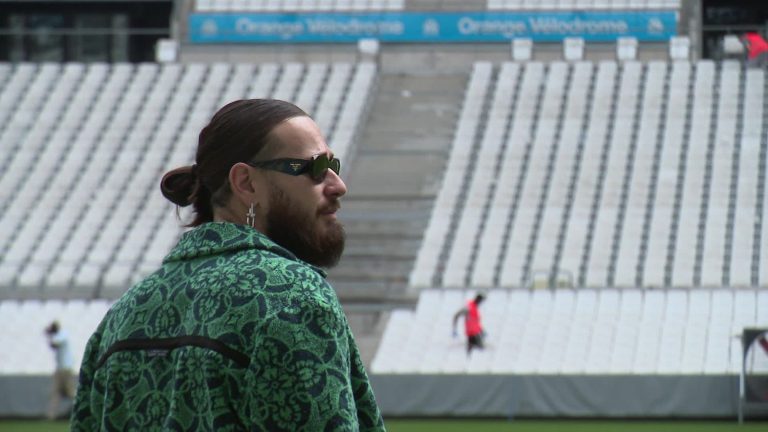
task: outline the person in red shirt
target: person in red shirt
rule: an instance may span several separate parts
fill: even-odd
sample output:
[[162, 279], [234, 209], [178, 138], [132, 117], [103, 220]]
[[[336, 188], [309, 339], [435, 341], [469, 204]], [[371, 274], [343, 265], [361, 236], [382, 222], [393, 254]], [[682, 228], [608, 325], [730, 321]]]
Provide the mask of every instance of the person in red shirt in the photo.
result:
[[484, 340], [485, 332], [482, 326], [479, 305], [484, 301], [485, 297], [482, 293], [478, 293], [474, 299], [468, 301], [466, 307], [462, 308], [454, 315], [453, 322], [453, 336], [457, 336], [456, 326], [460, 317], [464, 316], [465, 330], [465, 334], [467, 338], [467, 355], [470, 355], [473, 348], [484, 349]]
[[768, 43], [758, 32], [749, 32], [744, 34], [741, 39], [747, 51], [747, 66], [754, 67], [761, 67], [768, 64]]

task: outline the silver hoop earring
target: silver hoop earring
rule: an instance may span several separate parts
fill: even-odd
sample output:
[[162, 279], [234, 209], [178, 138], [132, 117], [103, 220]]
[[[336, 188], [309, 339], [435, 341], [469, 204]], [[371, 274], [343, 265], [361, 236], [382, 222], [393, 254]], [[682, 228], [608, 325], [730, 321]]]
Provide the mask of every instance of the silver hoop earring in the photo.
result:
[[254, 203], [251, 203], [248, 211], [246, 214], [246, 224], [250, 226], [255, 228], [255, 215], [256, 217]]

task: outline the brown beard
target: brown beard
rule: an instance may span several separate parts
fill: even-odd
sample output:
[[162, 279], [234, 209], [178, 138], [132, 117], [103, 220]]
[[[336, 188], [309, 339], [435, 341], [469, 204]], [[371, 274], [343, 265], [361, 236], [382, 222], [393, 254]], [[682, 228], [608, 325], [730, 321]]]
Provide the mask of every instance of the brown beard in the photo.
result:
[[310, 264], [320, 267], [331, 268], [337, 264], [343, 252], [345, 244], [345, 233], [342, 225], [338, 221], [333, 221], [324, 233], [318, 229], [317, 214], [304, 215], [295, 210], [297, 206], [292, 206], [290, 200], [284, 191], [272, 184], [270, 195], [270, 209], [267, 215], [267, 221], [266, 234], [271, 240], [292, 252], [300, 259]]

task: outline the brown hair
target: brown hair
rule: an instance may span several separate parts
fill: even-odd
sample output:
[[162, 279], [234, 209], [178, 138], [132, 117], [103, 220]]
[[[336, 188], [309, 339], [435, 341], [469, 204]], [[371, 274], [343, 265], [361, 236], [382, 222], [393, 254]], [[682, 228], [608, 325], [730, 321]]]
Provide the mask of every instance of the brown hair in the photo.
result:
[[234, 164], [251, 160], [270, 142], [270, 133], [278, 124], [293, 117], [308, 116], [303, 110], [288, 102], [270, 99], [250, 99], [231, 102], [217, 111], [207, 126], [200, 132], [195, 164], [174, 169], [164, 174], [160, 185], [162, 193], [168, 200], [181, 207], [193, 205], [196, 218], [186, 226], [197, 226], [213, 220], [213, 206], [224, 207], [231, 193], [228, 177], [229, 171]]

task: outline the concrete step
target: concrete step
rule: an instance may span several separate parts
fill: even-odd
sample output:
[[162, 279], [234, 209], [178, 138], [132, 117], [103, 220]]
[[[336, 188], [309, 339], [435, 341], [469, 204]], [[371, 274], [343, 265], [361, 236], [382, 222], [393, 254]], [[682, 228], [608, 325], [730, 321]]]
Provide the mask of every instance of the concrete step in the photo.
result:
[[389, 222], [366, 222], [356, 221], [343, 223], [348, 238], [359, 236], [360, 238], [385, 236], [405, 239], [420, 238], [426, 225], [422, 221], [414, 220], [409, 220], [397, 223]]
[[344, 256], [337, 266], [330, 270], [329, 274], [336, 278], [342, 279], [349, 278], [379, 280], [390, 282], [405, 283], [411, 270], [413, 257], [405, 257], [359, 256]]
[[355, 308], [351, 308], [344, 304], [345, 314], [351, 329], [354, 335], [356, 343], [360, 352], [362, 360], [366, 367], [370, 369], [370, 364], [374, 357], [385, 328], [389, 318], [390, 312], [386, 311], [360, 311]]
[[329, 276], [328, 280], [343, 303], [368, 303], [381, 305], [393, 302], [401, 303], [406, 302], [415, 302], [417, 297], [408, 292], [405, 284], [392, 282], [354, 279], [349, 278], [345, 279]]
[[407, 191], [401, 193], [398, 197], [390, 195], [384, 196], [372, 194], [368, 195], [357, 194], [352, 196], [342, 198], [342, 209], [338, 216], [344, 220], [393, 220], [406, 218], [410, 217], [415, 218], [421, 218], [431, 213], [433, 199], [426, 197], [417, 197], [409, 196]]
[[410, 75], [382, 73], [353, 157], [345, 169], [348, 192], [343, 198], [339, 216], [347, 234], [347, 247], [340, 263], [329, 271], [329, 278], [342, 301], [366, 301], [387, 302], [407, 298], [410, 294], [406, 292], [408, 278], [431, 213], [434, 200], [439, 191], [468, 77], [466, 73], [435, 75]]
[[348, 237], [347, 240], [343, 259], [353, 257], [356, 259], [383, 257], [401, 259], [414, 259], [418, 250], [422, 238], [399, 239], [386, 236], [369, 236], [364, 238], [356, 237]]

